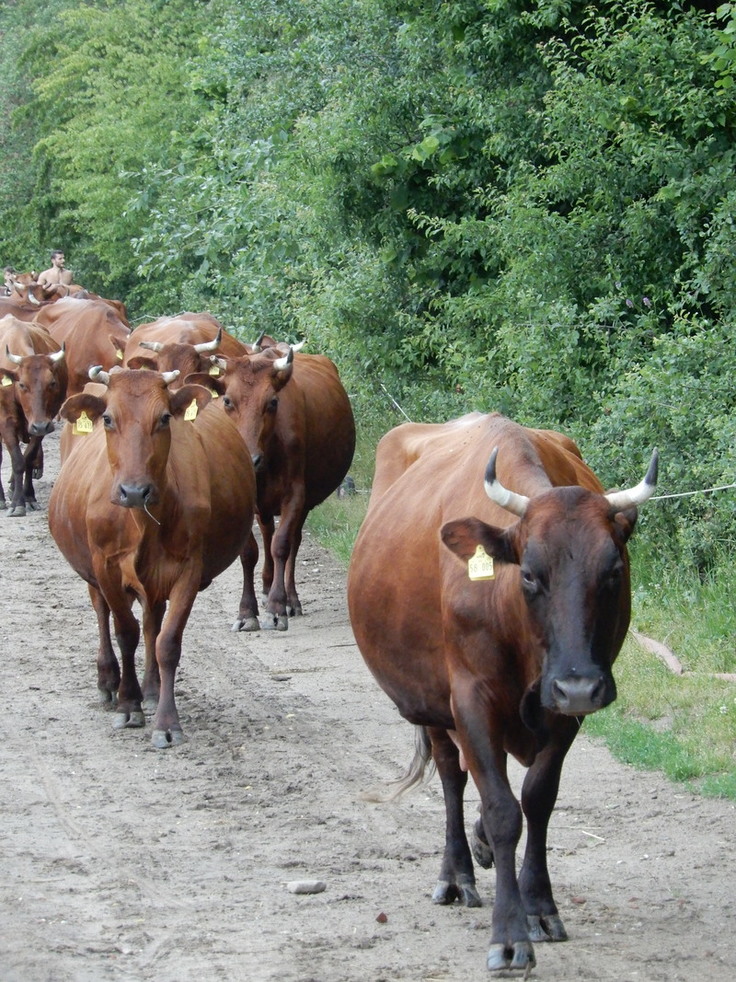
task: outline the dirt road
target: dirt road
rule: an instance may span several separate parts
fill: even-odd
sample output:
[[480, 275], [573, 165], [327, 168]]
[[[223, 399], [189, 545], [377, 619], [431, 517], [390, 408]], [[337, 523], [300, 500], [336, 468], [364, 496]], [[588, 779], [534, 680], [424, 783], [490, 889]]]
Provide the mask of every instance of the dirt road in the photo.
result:
[[[95, 622], [84, 585], [66, 565], [49, 536], [45, 510], [14, 520], [1, 513], [0, 730], [0, 982], [464, 982], [485, 979], [493, 872], [478, 871], [483, 909], [440, 908], [431, 904], [443, 840], [443, 812], [438, 781], [387, 806], [366, 802], [359, 794], [401, 775], [413, 753], [413, 731], [374, 684], [353, 643], [346, 615], [344, 571], [307, 535], [298, 572], [305, 612], [285, 633], [231, 634], [239, 594], [239, 566], [232, 568], [197, 599], [186, 634], [176, 697], [188, 741], [176, 750], [151, 749], [150, 730], [114, 731], [110, 715], [96, 703]], [[538, 965], [531, 977], [547, 982], [578, 979], [629, 982], [685, 982], [736, 979], [736, 811], [733, 804], [697, 799], [650, 773], [640, 774], [614, 762], [605, 750], [582, 737], [568, 759], [550, 838], [550, 866], [569, 943], [536, 946]], [[45, 507], [57, 464], [58, 434], [47, 440], [47, 474], [36, 491]], [[313, 896], [290, 893], [286, 884], [297, 879], [323, 879], [327, 889]]]

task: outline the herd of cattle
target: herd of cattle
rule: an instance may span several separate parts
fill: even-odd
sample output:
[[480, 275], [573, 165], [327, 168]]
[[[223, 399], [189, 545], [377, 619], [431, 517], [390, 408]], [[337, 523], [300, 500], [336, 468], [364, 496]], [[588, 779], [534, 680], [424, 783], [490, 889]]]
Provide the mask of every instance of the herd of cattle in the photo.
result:
[[[643, 480], [631, 489], [606, 493], [571, 439], [552, 431], [527, 429], [497, 414], [473, 413], [444, 424], [402, 424], [381, 439], [368, 511], [356, 541], [348, 576], [348, 610], [357, 645], [377, 681], [417, 730], [417, 753], [401, 788], [419, 781], [431, 759], [440, 774], [446, 807], [446, 842], [434, 903], [480, 905], [472, 861], [497, 870], [488, 969], [529, 971], [535, 964], [533, 941], [563, 941], [567, 935], [555, 903], [546, 862], [548, 824], [557, 796], [562, 765], [585, 716], [609, 704], [617, 696], [612, 667], [629, 626], [631, 592], [626, 544], [635, 526], [638, 506], [651, 497], [657, 478], [656, 450]], [[230, 335], [209, 314], [180, 314], [130, 330], [121, 305], [79, 295], [46, 303], [0, 299], [0, 431], [12, 463], [10, 517], [37, 507], [33, 482], [43, 469], [43, 438], [59, 417], [65, 421], [61, 442], [62, 466], [48, 502], [49, 530], [66, 559], [87, 584], [99, 630], [98, 687], [119, 728], [145, 726], [144, 710], [154, 711], [152, 744], [163, 749], [184, 739], [173, 693], [184, 629], [197, 594], [239, 556], [243, 571], [243, 591], [233, 630], [284, 629], [301, 608], [295, 581], [295, 562], [307, 513], [341, 485], [355, 452], [355, 427], [351, 406], [333, 362], [262, 336], [251, 346]], [[469, 844], [464, 827], [463, 798], [469, 772], [482, 800]], [[519, 805], [510, 787], [505, 765], [509, 752], [528, 768]], [[254, 583], [258, 551], [254, 520], [262, 534], [265, 612], [260, 613]], [[134, 665], [141, 628], [132, 608], [139, 601], [146, 660], [141, 688]], [[524, 859], [518, 875], [515, 860], [524, 813], [528, 827]], [[0, 480], [0, 507], [7, 507]]]

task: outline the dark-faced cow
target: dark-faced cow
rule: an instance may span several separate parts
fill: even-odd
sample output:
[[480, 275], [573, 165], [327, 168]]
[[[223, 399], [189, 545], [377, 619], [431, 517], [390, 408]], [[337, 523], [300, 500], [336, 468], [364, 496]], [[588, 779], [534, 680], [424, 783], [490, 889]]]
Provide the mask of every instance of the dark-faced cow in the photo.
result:
[[[470, 415], [446, 424], [404, 425], [388, 433], [378, 445], [374, 491], [351, 558], [348, 583], [349, 610], [356, 641], [371, 671], [406, 719], [420, 727], [420, 748], [410, 775], [418, 779], [431, 755], [442, 781], [446, 810], [446, 846], [433, 902], [480, 905], [463, 818], [463, 796], [469, 770], [481, 796], [481, 816], [474, 828], [473, 849], [477, 862], [497, 869], [492, 937], [486, 965], [492, 970], [530, 969], [535, 963], [532, 941], [562, 941], [567, 937], [553, 897], [546, 861], [547, 825], [555, 803], [562, 765], [584, 716], [604, 707], [617, 695], [611, 667], [626, 635], [630, 616], [630, 582], [626, 544], [637, 520], [636, 506], [650, 497], [656, 481], [656, 451], [645, 480], [634, 489], [606, 494], [571, 442], [559, 434], [526, 429], [499, 415]], [[507, 753], [527, 767], [520, 808], [510, 788], [506, 770]], [[522, 809], [527, 822], [527, 845], [518, 879], [514, 857], [522, 828]]]
[[100, 366], [107, 371], [122, 363], [122, 352], [130, 334], [129, 328], [111, 305], [103, 301], [70, 297], [60, 299], [39, 311], [34, 322], [46, 328], [54, 339], [65, 346], [69, 375], [68, 396], [81, 392], [88, 381], [90, 368]]
[[[28, 508], [38, 508], [32, 480], [41, 476], [43, 471], [43, 437], [54, 429], [54, 421], [65, 398], [67, 386], [67, 369], [63, 348], [43, 329], [7, 315], [0, 320], [0, 433], [10, 456], [12, 469], [10, 517], [24, 517]], [[0, 480], [0, 508], [6, 505], [4, 489]]]
[[[251, 537], [256, 485], [252, 463], [237, 429], [227, 417], [210, 406], [210, 391], [194, 384], [169, 392], [170, 378], [159, 373], [121, 370], [96, 376], [107, 384], [106, 393], [84, 392], [71, 397], [62, 408], [62, 416], [76, 428], [79, 444], [66, 454], [49, 502], [49, 526], [56, 543], [72, 567], [88, 584], [99, 626], [98, 686], [104, 698], [117, 703], [116, 727], [144, 726], [143, 706], [157, 703], [151, 742], [159, 748], [182, 742], [183, 735], [174, 697], [175, 674], [180, 659], [182, 637], [195, 597], [243, 551]], [[135, 654], [141, 630], [131, 608], [135, 598], [141, 603], [146, 656], [143, 690], [136, 675]], [[121, 671], [109, 640], [108, 612], [112, 613], [122, 664]]]
[[[189, 380], [209, 384], [220, 393], [222, 410], [236, 423], [254, 460], [257, 484], [257, 515], [264, 545], [262, 580], [268, 618], [262, 618], [262, 626], [286, 631], [289, 616], [303, 613], [295, 582], [295, 567], [303, 526], [309, 511], [325, 500], [339, 486], [349, 468], [355, 448], [355, 427], [351, 405], [334, 364], [323, 355], [294, 354], [290, 347], [284, 356], [277, 345], [241, 359], [218, 360], [225, 373], [221, 378], [208, 380], [206, 376], [189, 376]], [[232, 629], [243, 629], [243, 608]], [[281, 517], [276, 529], [275, 516]]]

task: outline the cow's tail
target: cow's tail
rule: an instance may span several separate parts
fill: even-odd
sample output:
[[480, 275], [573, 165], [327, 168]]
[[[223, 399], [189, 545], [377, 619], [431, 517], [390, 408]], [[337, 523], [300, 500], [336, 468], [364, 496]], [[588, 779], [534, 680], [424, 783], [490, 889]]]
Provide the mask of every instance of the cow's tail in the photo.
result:
[[431, 750], [431, 745], [427, 727], [415, 726], [415, 754], [405, 774], [400, 778], [389, 784], [387, 790], [381, 791], [377, 789], [360, 794], [361, 800], [383, 803], [394, 801], [411, 788], [417, 785], [428, 783], [435, 771]]

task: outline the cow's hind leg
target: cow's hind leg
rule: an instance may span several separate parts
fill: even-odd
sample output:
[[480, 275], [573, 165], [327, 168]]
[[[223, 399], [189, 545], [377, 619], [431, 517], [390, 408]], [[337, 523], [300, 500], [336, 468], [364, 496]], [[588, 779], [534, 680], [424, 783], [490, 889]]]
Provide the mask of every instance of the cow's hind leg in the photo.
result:
[[468, 776], [460, 767], [458, 749], [444, 729], [428, 728], [433, 758], [442, 783], [446, 814], [445, 849], [439, 879], [434, 891], [432, 899], [435, 904], [450, 904], [459, 899], [468, 907], [481, 907], [481, 900], [476, 888], [472, 859], [464, 828], [464, 811], [463, 798]]
[[554, 900], [547, 864], [547, 835], [548, 825], [557, 797], [563, 762], [578, 730], [578, 720], [574, 719], [560, 719], [547, 745], [538, 755], [526, 775], [522, 790], [522, 807], [527, 823], [527, 840], [523, 863], [519, 876], [519, 884], [527, 916], [530, 936], [533, 941], [567, 941], [567, 934]]
[[158, 663], [156, 657], [156, 642], [162, 623], [166, 608], [166, 604], [163, 600], [160, 604], [150, 606], [146, 604], [143, 610], [143, 629], [145, 652], [145, 663], [143, 685], [143, 698], [142, 707], [144, 711], [155, 712], [159, 700], [161, 684]]

